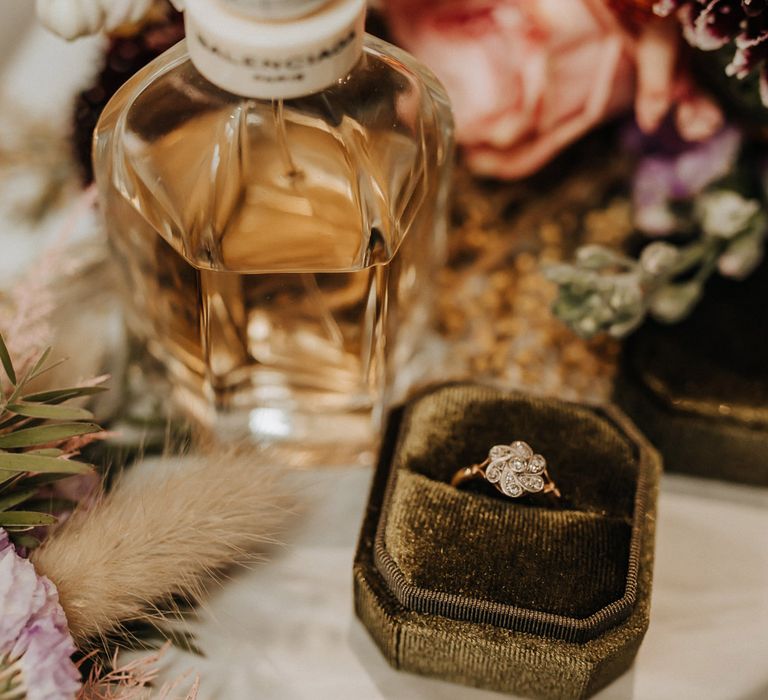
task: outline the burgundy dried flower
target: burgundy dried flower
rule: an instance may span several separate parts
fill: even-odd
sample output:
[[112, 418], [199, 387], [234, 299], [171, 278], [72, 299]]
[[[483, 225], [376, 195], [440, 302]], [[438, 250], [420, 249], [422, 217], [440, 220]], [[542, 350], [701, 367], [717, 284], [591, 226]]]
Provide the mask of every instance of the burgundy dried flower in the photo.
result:
[[634, 33], [639, 33], [642, 27], [655, 19], [654, 7], [656, 3], [655, 0], [607, 0], [608, 5], [625, 27]]
[[[92, 136], [94, 128], [103, 108], [115, 92], [136, 72], [179, 41], [184, 38], [183, 15], [169, 7], [166, 12], [150, 19], [133, 34], [122, 33], [111, 37], [105, 60], [105, 64], [94, 85], [77, 96], [74, 115], [73, 143], [78, 160], [82, 168], [85, 183], [93, 182], [91, 158]], [[168, 4], [161, 1], [158, 5]]]
[[732, 60], [726, 69], [726, 74], [742, 79], [754, 71], [759, 71], [760, 96], [764, 105], [768, 107], [768, 34], [768, 0], [659, 0], [654, 7], [656, 14], [666, 17], [675, 12], [682, 25], [685, 38], [692, 46], [705, 51], [717, 50], [732, 42], [736, 45]]

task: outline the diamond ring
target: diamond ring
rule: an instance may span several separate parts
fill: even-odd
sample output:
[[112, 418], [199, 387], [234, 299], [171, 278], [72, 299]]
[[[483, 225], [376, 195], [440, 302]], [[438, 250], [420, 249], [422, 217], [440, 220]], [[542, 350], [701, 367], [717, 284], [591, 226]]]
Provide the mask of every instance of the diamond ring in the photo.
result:
[[546, 459], [541, 455], [534, 452], [530, 445], [522, 441], [515, 441], [508, 445], [496, 445], [491, 448], [486, 459], [481, 463], [459, 469], [454, 475], [451, 481], [451, 486], [458, 487], [473, 479], [482, 478], [492, 484], [502, 493], [511, 498], [517, 498], [527, 494], [552, 494], [559, 499], [561, 493], [548, 473]]

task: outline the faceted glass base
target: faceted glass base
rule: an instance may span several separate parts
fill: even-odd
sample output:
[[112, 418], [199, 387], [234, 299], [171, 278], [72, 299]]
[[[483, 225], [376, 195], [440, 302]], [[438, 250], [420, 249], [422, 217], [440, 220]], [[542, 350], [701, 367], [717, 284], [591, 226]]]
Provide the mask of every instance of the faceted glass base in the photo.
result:
[[247, 99], [221, 91], [196, 72], [182, 43], [156, 60], [121, 88], [104, 111], [95, 133], [94, 165], [110, 239], [124, 289], [127, 322], [132, 333], [167, 370], [176, 405], [219, 441], [248, 437], [295, 453], [289, 462], [343, 464], [372, 452], [385, 402], [398, 399], [393, 388], [428, 331], [432, 310], [431, 283], [445, 250], [445, 207], [452, 155], [451, 118], [442, 88], [407, 55], [369, 37], [362, 59], [347, 77], [322, 93], [282, 102]]

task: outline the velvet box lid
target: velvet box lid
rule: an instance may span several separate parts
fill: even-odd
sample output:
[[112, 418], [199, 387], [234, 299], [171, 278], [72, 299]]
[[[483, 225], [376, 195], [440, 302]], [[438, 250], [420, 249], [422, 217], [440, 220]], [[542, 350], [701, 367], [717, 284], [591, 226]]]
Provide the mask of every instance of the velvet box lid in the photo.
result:
[[[660, 463], [657, 454], [627, 420], [614, 408], [586, 406], [504, 392], [484, 386], [463, 384], [439, 388], [422, 395], [392, 415], [371, 495], [354, 565], [356, 611], [390, 663], [399, 668], [470, 685], [542, 698], [578, 698], [590, 695], [629, 667], [648, 625], [655, 503]], [[504, 497], [483, 481], [463, 490], [449, 486], [451, 475], [460, 467], [483, 460], [491, 445], [508, 443], [521, 438], [548, 458], [551, 473], [564, 495], [557, 506], [537, 496], [513, 500]]]
[[614, 400], [637, 424], [663, 455], [665, 468], [671, 471], [755, 485], [768, 486], [768, 363], [764, 360], [768, 354], [768, 262], [764, 264], [745, 281], [715, 278], [708, 284], [704, 298], [688, 319], [671, 327], [649, 322], [628, 339], [623, 350], [620, 373], [616, 382]]

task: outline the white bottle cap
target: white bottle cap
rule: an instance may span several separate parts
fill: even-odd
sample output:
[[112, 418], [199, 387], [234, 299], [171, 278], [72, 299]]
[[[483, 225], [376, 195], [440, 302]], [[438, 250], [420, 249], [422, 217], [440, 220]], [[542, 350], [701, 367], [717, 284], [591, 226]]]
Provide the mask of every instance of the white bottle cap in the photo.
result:
[[190, 58], [199, 72], [210, 81], [225, 90], [243, 96], [262, 99], [288, 99], [321, 91], [348, 74], [362, 53], [366, 0], [221, 0], [185, 0], [185, 27]]
[[265, 20], [279, 20], [290, 19], [309, 14], [324, 5], [329, 4], [329, 0], [220, 0], [225, 4], [229, 5], [251, 16]]

